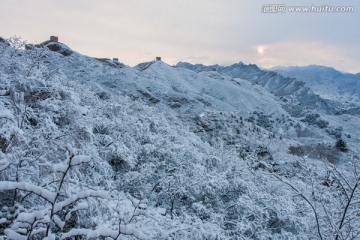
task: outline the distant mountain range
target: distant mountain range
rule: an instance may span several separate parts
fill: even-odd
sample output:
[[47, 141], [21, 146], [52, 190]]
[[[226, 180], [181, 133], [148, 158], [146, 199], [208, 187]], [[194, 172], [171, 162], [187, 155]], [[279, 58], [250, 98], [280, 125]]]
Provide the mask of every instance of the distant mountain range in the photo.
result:
[[[228, 66], [213, 65], [207, 66], [200, 64], [193, 64], [181, 62], [176, 65], [177, 68], [186, 68], [198, 72], [214, 71], [219, 73], [224, 76], [243, 79], [262, 86], [270, 92], [282, 100], [284, 108], [293, 116], [299, 116], [307, 109], [313, 109], [330, 114], [348, 113], [353, 114], [358, 114], [359, 112], [358, 105], [348, 105], [334, 97], [323, 98], [318, 92], [312, 90], [312, 85], [301, 79], [284, 75], [273, 71], [262, 70], [257, 66], [253, 64], [244, 64], [242, 62]], [[336, 96], [341, 93], [336, 91]], [[346, 99], [350, 99], [347, 96]]]
[[296, 66], [286, 67], [275, 67], [270, 69], [286, 77], [296, 78], [304, 82], [313, 89], [314, 92], [325, 98], [331, 99], [335, 99], [339, 101], [360, 101], [360, 73], [355, 74], [347, 73], [342, 72], [330, 67], [321, 66], [315, 65], [311, 65], [307, 66], [301, 67]]

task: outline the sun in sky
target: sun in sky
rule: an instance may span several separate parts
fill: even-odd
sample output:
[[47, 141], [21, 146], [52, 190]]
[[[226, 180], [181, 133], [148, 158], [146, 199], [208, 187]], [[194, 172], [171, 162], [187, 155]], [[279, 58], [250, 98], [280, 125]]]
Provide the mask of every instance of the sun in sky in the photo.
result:
[[257, 46], [257, 53], [261, 55], [263, 55], [264, 54], [266, 49], [265, 46], [261, 45], [259, 46]]

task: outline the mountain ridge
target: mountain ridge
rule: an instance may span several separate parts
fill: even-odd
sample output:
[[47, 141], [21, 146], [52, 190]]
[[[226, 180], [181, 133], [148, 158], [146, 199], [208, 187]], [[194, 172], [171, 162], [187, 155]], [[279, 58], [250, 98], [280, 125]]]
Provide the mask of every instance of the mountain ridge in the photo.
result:
[[[193, 65], [189, 63], [178, 63], [176, 66], [180, 68], [184, 67], [190, 69], [201, 72], [202, 71], [215, 71], [228, 76], [236, 78], [241, 78], [262, 86], [272, 93], [284, 99], [284, 101], [293, 102], [293, 105], [303, 105], [311, 109], [315, 109], [329, 113], [334, 114], [340, 111], [338, 104], [334, 104], [334, 103], [321, 98], [312, 91], [305, 83], [294, 78], [286, 77], [270, 71], [264, 71], [254, 64], [247, 65], [241, 62], [239, 63], [223, 67], [218, 65], [210, 66], [206, 66], [201, 64]], [[291, 113], [295, 116], [301, 114], [296, 111]]]
[[[187, 68], [171, 66], [161, 61], [153, 61], [131, 67], [110, 59], [97, 59], [83, 55], [71, 49], [71, 54], [62, 54], [65, 47], [57, 43], [39, 48], [17, 49], [0, 42], [0, 237], [13, 240], [33, 238], [38, 239], [94, 238], [151, 239], [262, 239], [331, 239], [339, 233], [359, 234], [358, 205], [358, 191], [354, 195], [356, 201], [352, 202], [347, 198], [353, 189], [341, 186], [353, 186], [359, 178], [352, 172], [358, 165], [358, 153], [360, 141], [359, 115], [343, 113], [337, 115], [327, 111], [309, 89], [301, 82], [281, 77], [275, 73], [262, 71], [255, 65], [235, 64], [225, 68], [215, 64], [209, 71], [203, 64], [198, 72]], [[344, 215], [344, 204], [347, 200], [352, 207], [347, 210], [345, 226], [334, 230], [329, 221], [338, 222]], [[297, 106], [298, 114], [290, 114]]]
[[310, 66], [298, 67], [289, 67], [273, 69], [275, 71], [285, 76], [291, 77], [295, 77], [305, 82], [314, 89], [314, 91], [326, 98], [330, 98], [332, 97], [341, 101], [350, 101], [359, 102], [360, 100], [358, 96], [360, 95], [360, 73], [355, 74], [347, 73], [342, 72], [330, 67], [321, 66], [315, 65], [308, 65]]

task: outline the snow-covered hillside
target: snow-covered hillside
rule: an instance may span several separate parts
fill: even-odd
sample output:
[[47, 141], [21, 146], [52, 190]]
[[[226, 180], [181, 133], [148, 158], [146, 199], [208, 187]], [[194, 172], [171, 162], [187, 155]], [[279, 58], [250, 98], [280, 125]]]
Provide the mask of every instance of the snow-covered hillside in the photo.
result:
[[44, 47], [29, 46], [24, 50], [2, 38], [0, 45], [0, 239], [127, 239], [344, 239], [348, 236], [356, 238], [359, 233], [359, 149], [360, 139], [359, 114], [345, 114], [341, 104], [324, 100], [312, 92], [304, 83], [261, 70], [255, 65], [236, 64], [230, 67], [194, 65], [180, 63], [174, 67], [160, 61], [145, 62], [133, 68], [116, 61], [85, 56], [60, 43], [50, 42]]
[[342, 110], [342, 106], [335, 102], [323, 99], [313, 92], [311, 88], [302, 81], [296, 80], [298, 79], [283, 76], [274, 72], [261, 70], [258, 66], [251, 64], [247, 65], [242, 62], [228, 66], [221, 66], [217, 65], [211, 66], [206, 66], [199, 64], [193, 65], [188, 63], [180, 62], [175, 67], [191, 69], [198, 72], [202, 72], [215, 71], [223, 75], [247, 80], [255, 84], [262, 86], [273, 94], [280, 97], [282, 101], [286, 103], [282, 105], [287, 109], [289, 113], [296, 117], [301, 116], [304, 110], [311, 109], [330, 114], [336, 113]]
[[341, 101], [360, 103], [360, 73], [356, 74], [344, 73], [337, 70], [333, 68], [321, 66], [313, 65], [309, 66], [301, 67], [278, 67], [271, 69], [271, 70], [281, 74], [283, 76], [296, 78], [305, 82], [317, 93], [326, 98]]

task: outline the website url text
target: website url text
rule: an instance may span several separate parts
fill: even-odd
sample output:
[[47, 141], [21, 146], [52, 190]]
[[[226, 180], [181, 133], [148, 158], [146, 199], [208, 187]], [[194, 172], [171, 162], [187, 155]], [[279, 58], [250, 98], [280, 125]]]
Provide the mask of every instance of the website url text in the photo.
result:
[[266, 5], [262, 5], [261, 10], [263, 13], [283, 13], [287, 12], [294, 13], [347, 13], [354, 12], [355, 8], [354, 6], [334, 6], [324, 5], [318, 6], [314, 5], [308, 6], [288, 6], [284, 4], [264, 4]]

